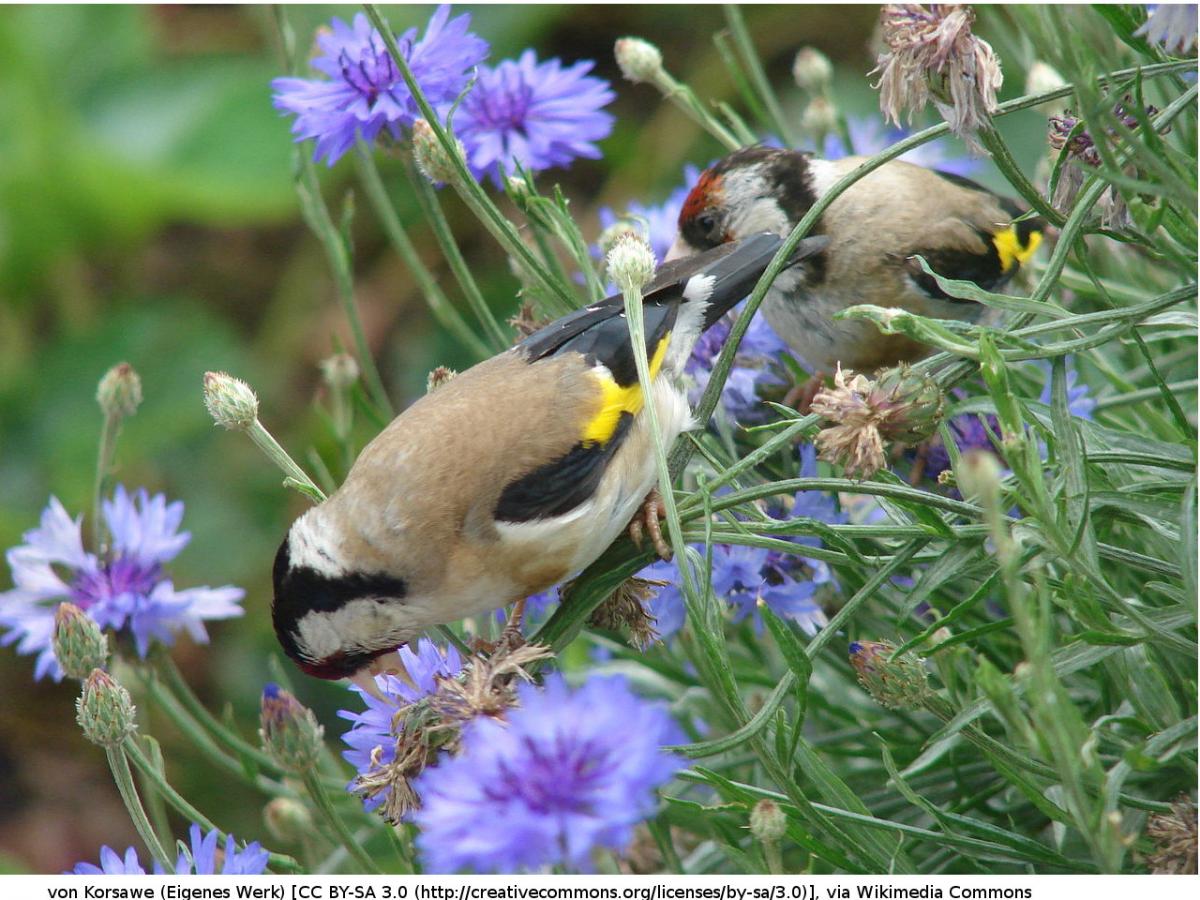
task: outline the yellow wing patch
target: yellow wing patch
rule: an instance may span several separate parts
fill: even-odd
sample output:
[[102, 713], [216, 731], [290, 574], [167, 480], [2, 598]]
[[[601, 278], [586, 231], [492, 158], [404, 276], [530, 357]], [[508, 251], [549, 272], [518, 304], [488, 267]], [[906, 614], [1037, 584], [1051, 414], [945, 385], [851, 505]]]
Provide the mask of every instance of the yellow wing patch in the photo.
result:
[[992, 241], [998, 252], [1002, 271], [1007, 272], [1017, 263], [1024, 264], [1036, 251], [1042, 239], [1042, 233], [1038, 231], [1031, 231], [1028, 236], [1027, 242], [1022, 244], [1016, 228], [1011, 226], [993, 235]]
[[[585, 423], [581, 436], [581, 442], [586, 446], [604, 445], [611, 439], [617, 428], [621, 414], [627, 412], [634, 415], [641, 411], [644, 401], [640, 383], [636, 382], [623, 388], [608, 374], [602, 374], [593, 370], [602, 390], [601, 408]], [[653, 356], [649, 361], [649, 372], [651, 380], [656, 378], [661, 367], [670, 339], [670, 332], [666, 332], [658, 343]]]

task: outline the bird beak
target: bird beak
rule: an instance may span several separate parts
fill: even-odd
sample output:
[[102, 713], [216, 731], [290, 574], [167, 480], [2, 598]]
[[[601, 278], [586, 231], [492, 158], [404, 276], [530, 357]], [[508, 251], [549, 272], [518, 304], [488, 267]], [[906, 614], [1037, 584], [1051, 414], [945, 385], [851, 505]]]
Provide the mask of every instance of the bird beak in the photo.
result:
[[690, 246], [685, 242], [681, 235], [677, 235], [674, 242], [664, 258], [664, 262], [668, 262], [688, 256], [694, 252]]

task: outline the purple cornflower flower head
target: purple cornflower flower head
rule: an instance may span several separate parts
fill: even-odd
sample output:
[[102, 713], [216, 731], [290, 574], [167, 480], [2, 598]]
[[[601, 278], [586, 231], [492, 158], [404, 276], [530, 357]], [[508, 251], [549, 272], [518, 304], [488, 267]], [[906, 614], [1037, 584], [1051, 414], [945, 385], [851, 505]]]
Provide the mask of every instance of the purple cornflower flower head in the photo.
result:
[[[683, 170], [683, 183], [672, 192], [662, 204], [647, 206], [635, 200], [629, 203], [624, 214], [619, 216], [609, 207], [602, 207], [598, 214], [602, 229], [607, 229], [618, 222], [629, 222], [638, 234], [644, 238], [654, 252], [657, 263], [662, 263], [676, 236], [679, 215], [692, 186], [697, 182], [701, 173], [700, 169], [688, 163]], [[593, 256], [598, 258], [604, 255], [599, 247], [592, 247]]]
[[509, 713], [506, 722], [484, 717], [470, 722], [463, 729], [461, 754], [423, 772], [413, 785], [423, 802], [412, 818], [420, 831], [417, 841], [426, 872], [445, 873], [467, 870], [483, 873], [508, 873], [558, 865], [573, 871], [592, 871], [592, 852], [599, 848], [621, 851], [632, 841], [635, 826], [655, 812], [655, 791], [685, 765], [680, 757], [663, 751], [663, 745], [685, 742], [683, 733], [662, 704], [638, 698], [624, 678], [593, 676], [573, 692], [560, 675], [551, 675], [541, 689], [526, 683], [516, 688], [520, 705]]
[[147, 874], [145, 870], [140, 863], [136, 849], [132, 846], [128, 847], [123, 858], [111, 848], [106, 845], [100, 848], [100, 866], [87, 862], [78, 862], [68, 874], [83, 875], [143, 875]]
[[1198, 17], [1196, 4], [1152, 4], [1147, 7], [1149, 14], [1145, 23], [1135, 32], [1135, 36], [1144, 37], [1150, 44], [1159, 44], [1167, 51], [1176, 55], [1188, 54], [1196, 44], [1197, 36]]
[[[297, 117], [291, 129], [296, 141], [316, 139], [314, 159], [325, 157], [331, 167], [360, 137], [370, 143], [384, 130], [395, 139], [421, 115], [382, 38], [363, 13], [357, 13], [351, 26], [336, 17], [316, 38], [321, 53], [310, 63], [324, 78], [280, 77], [272, 81], [274, 107]], [[449, 20], [450, 7], [442, 4], [432, 16], [422, 39], [417, 40], [417, 28], [410, 28], [397, 38], [397, 46], [429, 102], [443, 114], [467, 85], [469, 70], [488, 55], [488, 43], [468, 31], [471, 16], [464, 14]]]
[[[1066, 375], [1067, 399], [1068, 410], [1071, 415], [1088, 420], [1092, 419], [1096, 401], [1091, 395], [1088, 385], [1079, 382], [1079, 375], [1068, 357]], [[1043, 404], [1050, 405], [1052, 401], [1052, 365], [1046, 360], [1036, 360], [1035, 362], [1044, 374], [1045, 383], [1039, 399]]]
[[102, 503], [103, 515], [112, 537], [110, 549], [102, 556], [83, 550], [80, 516], [72, 520], [60, 502], [52, 497], [42, 515], [40, 526], [24, 534], [25, 543], [7, 551], [14, 589], [0, 593], [0, 627], [7, 629], [0, 645], [17, 644], [18, 654], [37, 654], [35, 680], [47, 675], [59, 681], [63, 674], [54, 655], [52, 643], [55, 610], [61, 601], [70, 601], [90, 616], [101, 628], [129, 629], [139, 655], [145, 656], [153, 639], [171, 645], [177, 632], [184, 629], [197, 642], [208, 641], [203, 622], [243, 615], [239, 602], [245, 591], [236, 587], [176, 589], [162, 567], [185, 547], [191, 534], [178, 531], [184, 511], [182, 502], [168, 503], [163, 495], [149, 496], [143, 489], [131, 496], [119, 485], [111, 501]]
[[[995, 415], [962, 414], [949, 419], [946, 423], [960, 452], [973, 449], [997, 452], [997, 447], [988, 433], [1000, 436], [1000, 424]], [[925, 458], [925, 477], [935, 481], [942, 472], [950, 468], [949, 455], [939, 436], [935, 436], [928, 445]]]
[[465, 146], [468, 163], [477, 179], [487, 175], [501, 188], [504, 176], [514, 174], [517, 163], [531, 172], [566, 166], [576, 158], [599, 158], [601, 154], [594, 142], [609, 136], [616, 118], [600, 109], [616, 98], [606, 81], [587, 75], [595, 63], [583, 60], [565, 69], [557, 58], [539, 64], [533, 50], [526, 50], [516, 61], [506, 60], [494, 68], [481, 67], [477, 81], [454, 116], [454, 132]]
[[[847, 515], [838, 509], [837, 502], [832, 494], [811, 490], [801, 490], [795, 494], [790, 508], [771, 515], [782, 520], [806, 518], [830, 524], [842, 524], [848, 521]], [[809, 570], [808, 577], [815, 584], [828, 583], [832, 579], [827, 565], [822, 561], [808, 558], [800, 554], [787, 554], [772, 550], [768, 555], [768, 565], [777, 571], [780, 576], [787, 575], [795, 565], [797, 560], [803, 560]], [[799, 449], [800, 465], [798, 475], [804, 478], [817, 477], [817, 455], [815, 445], [805, 444]], [[823, 547], [823, 541], [815, 535], [790, 535], [783, 538], [797, 544], [818, 548]]]
[[[758, 396], [759, 387], [783, 384], [783, 380], [775, 370], [774, 365], [782, 353], [787, 352], [787, 346], [761, 315], [756, 315], [751, 321], [739, 346], [735, 363], [722, 389], [721, 405], [735, 421], [749, 422], [765, 413]], [[732, 329], [735, 315], [740, 313], [744, 305], [739, 305], [732, 313], [716, 323], [700, 336], [685, 366], [685, 372], [693, 378], [693, 385], [689, 392], [689, 399], [692, 404], [698, 403], [708, 383], [712, 369]]]
[[[902, 128], [890, 128], [878, 118], [850, 116], [847, 120], [847, 127], [852, 145], [853, 155], [872, 156], [909, 136], [910, 132]], [[928, 168], [968, 177], [982, 167], [982, 161], [956, 155], [948, 151], [945, 140], [934, 140], [921, 145], [901, 155], [898, 159]], [[822, 155], [829, 160], [841, 159], [851, 154], [839, 133], [831, 132], [825, 137]]]
[[[383, 695], [382, 699], [364, 691], [356, 685], [350, 687], [365, 703], [366, 709], [359, 713], [343, 709], [337, 711], [338, 716], [351, 722], [353, 727], [341, 737], [350, 748], [341, 754], [360, 773], [367, 773], [395, 759], [396, 729], [396, 711], [436, 692], [438, 677], [450, 678], [462, 671], [463, 663], [454, 646], [449, 646], [444, 653], [431, 641], [421, 638], [415, 653], [407, 645], [397, 650], [401, 665], [409, 675], [411, 683], [393, 675], [383, 674], [375, 677], [376, 684]], [[385, 802], [389, 789], [372, 797], [364, 797], [364, 808], [371, 811]], [[377, 752], [377, 756], [373, 761], [372, 754]]]
[[219, 834], [215, 829], [203, 836], [199, 825], [194, 823], [189, 828], [190, 846], [187, 853], [178, 854], [174, 875], [210, 875], [214, 874], [235, 875], [258, 875], [265, 871], [270, 855], [257, 841], [249, 843], [241, 850], [237, 851], [233, 835], [227, 835], [223, 850], [223, 859], [218, 870], [217, 865], [217, 845]]

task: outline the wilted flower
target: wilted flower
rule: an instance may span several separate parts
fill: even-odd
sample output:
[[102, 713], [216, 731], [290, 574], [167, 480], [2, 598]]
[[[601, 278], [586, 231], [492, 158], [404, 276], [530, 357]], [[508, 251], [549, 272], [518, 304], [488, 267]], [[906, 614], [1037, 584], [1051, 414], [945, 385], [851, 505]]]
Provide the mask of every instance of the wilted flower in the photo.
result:
[[[199, 825], [192, 823], [189, 830], [190, 846], [178, 856], [173, 875], [210, 875], [214, 874], [235, 875], [256, 875], [265, 872], [270, 854], [257, 842], [251, 842], [238, 851], [233, 835], [227, 835], [223, 849], [218, 857], [218, 832], [214, 830], [203, 836]], [[79, 862], [69, 874], [86, 875], [146, 875], [146, 871], [141, 865], [135, 848], [129, 846], [123, 858], [106, 845], [100, 851], [100, 867], [87, 862]], [[153, 866], [153, 875], [166, 874], [157, 862]]]
[[896, 646], [886, 641], [856, 641], [849, 645], [850, 662], [856, 673], [860, 683], [880, 705], [893, 709], [918, 709], [930, 695], [928, 676], [922, 660], [912, 653], [906, 653], [895, 659], [891, 658]]
[[814, 47], [803, 47], [797, 53], [793, 62], [792, 73], [797, 86], [802, 90], [810, 92], [820, 92], [828, 85], [832, 78], [833, 70], [832, 65], [826, 56]]
[[868, 478], [885, 465], [884, 441], [914, 444], [931, 436], [941, 419], [944, 402], [940, 389], [928, 376], [919, 375], [903, 366], [883, 371], [873, 380], [838, 367], [834, 389], [823, 388], [813, 399], [812, 410], [835, 424], [820, 431], [815, 442], [822, 459], [840, 464], [851, 477]]
[[203, 393], [205, 405], [215, 423], [229, 430], [245, 431], [253, 426], [258, 416], [258, 400], [252, 389], [243, 381], [221, 372], [206, 372], [203, 377]]
[[[1185, 794], [1171, 804], [1171, 813], [1157, 813], [1149, 818], [1146, 828], [1146, 834], [1154, 843], [1155, 850], [1147, 859], [1153, 874], [1197, 874], [1197, 810], [1193, 801]], [[1193, 30], [1196, 21], [1193, 17]]]
[[430, 393], [449, 382], [459, 373], [455, 370], [445, 366], [437, 366], [429, 372], [426, 381], [426, 393]]
[[476, 177], [490, 176], [498, 188], [503, 186], [503, 177], [516, 171], [516, 163], [531, 172], [566, 166], [576, 158], [599, 158], [601, 154], [593, 143], [610, 135], [615, 117], [599, 110], [616, 98], [606, 81], [587, 75], [595, 63], [585, 60], [564, 68], [558, 58], [539, 63], [533, 50], [526, 50], [516, 61], [506, 60], [494, 68], [481, 67], [477, 81], [453, 118], [455, 131], [467, 148], [467, 161]]
[[129, 629], [139, 655], [145, 656], [153, 639], [171, 645], [175, 633], [184, 629], [199, 643], [208, 640], [203, 621], [242, 616], [238, 603], [245, 592], [237, 587], [176, 589], [162, 567], [183, 549], [191, 535], [177, 532], [185, 510], [181, 502], [168, 503], [163, 495], [148, 496], [143, 489], [132, 497], [119, 485], [110, 501], [103, 502], [102, 511], [111, 535], [110, 547], [103, 557], [83, 550], [80, 517], [72, 520], [59, 501], [52, 497], [42, 516], [40, 526], [24, 534], [24, 543], [6, 553], [15, 588], [0, 594], [0, 626], [8, 630], [0, 644], [17, 643], [17, 653], [38, 653], [34, 678], [50, 676], [59, 681], [64, 673], [56, 660], [52, 643], [56, 607], [65, 600], [74, 603], [102, 628]]
[[663, 705], [637, 698], [623, 678], [593, 676], [572, 692], [560, 675], [551, 675], [542, 690], [528, 683], [518, 686], [519, 706], [508, 713], [507, 722], [479, 718], [464, 727], [460, 755], [424, 772], [415, 784], [423, 805], [413, 816], [420, 831], [417, 841], [426, 871], [439, 874], [464, 870], [505, 873], [557, 864], [575, 871], [590, 871], [595, 849], [623, 850], [633, 838], [634, 826], [652, 814], [656, 805], [655, 791], [683, 766], [683, 759], [663, 751], [663, 745], [683, 742], [684, 736]]
[[997, 107], [997, 93], [1003, 81], [999, 62], [990, 45], [971, 33], [975, 15], [970, 7], [953, 4], [893, 4], [882, 7], [881, 18], [887, 52], [879, 56], [876, 72], [880, 74], [881, 107], [886, 117], [898, 125], [901, 114], [907, 110], [910, 118], [931, 100], [954, 132], [974, 150], [979, 149], [974, 133]]
[[[370, 694], [354, 684], [349, 688], [359, 695], [367, 708], [360, 713], [342, 709], [336, 714], [352, 723], [351, 729], [343, 734], [342, 740], [350, 747], [341, 754], [362, 775], [392, 763], [396, 754], [397, 732], [403, 729], [403, 720], [397, 713], [436, 691], [439, 679], [453, 677], [462, 670], [462, 661], [456, 649], [451, 646], [444, 652], [427, 639], [421, 638], [415, 653], [406, 645], [398, 650], [399, 663], [408, 674], [408, 680], [389, 674], [379, 675], [374, 678], [380, 696]], [[373, 810], [387, 801], [392, 788], [386, 785], [381, 791], [363, 799], [364, 809]], [[352, 791], [356, 785], [352, 783], [349, 787]]]
[[103, 670], [95, 669], [83, 682], [81, 693], [76, 703], [76, 719], [87, 740], [102, 747], [111, 748], [119, 746], [125, 738], [136, 731], [135, 707], [127, 690]]
[[1179, 55], [1189, 53], [1196, 44], [1198, 16], [1196, 4], [1159, 4], [1148, 6], [1149, 16], [1140, 28], [1134, 32], [1135, 36], [1143, 37], [1150, 43], [1161, 45], [1166, 51]]
[[632, 83], [652, 83], [663, 71], [663, 60], [661, 52], [654, 44], [637, 37], [625, 37], [617, 40], [614, 47], [614, 57], [624, 78]]
[[635, 234], [629, 234], [617, 239], [606, 258], [606, 271], [623, 293], [637, 293], [652, 277], [656, 267], [655, 255], [647, 243]]
[[[365, 14], [357, 13], [351, 26], [336, 18], [316, 38], [321, 52], [310, 63], [325, 78], [277, 78], [272, 81], [274, 107], [297, 117], [291, 129], [296, 141], [316, 138], [314, 159], [325, 157], [331, 166], [361, 137], [370, 143], [384, 130], [397, 140], [420, 112], [380, 34], [370, 24]], [[430, 104], [442, 114], [467, 85], [469, 71], [487, 56], [488, 44], [469, 31], [470, 15], [460, 15], [450, 20], [449, 6], [441, 5], [432, 16], [422, 39], [417, 40], [417, 28], [410, 28], [397, 38], [397, 46]]]
[[102, 378], [97, 388], [97, 401], [106, 416], [114, 418], [121, 418], [133, 416], [142, 401], [142, 388], [140, 378], [132, 366], [127, 363], [121, 363], [111, 368]]
[[317, 764], [322, 746], [323, 727], [318, 724], [314, 714], [291, 694], [274, 683], [267, 683], [262, 693], [260, 719], [260, 736], [263, 745], [270, 755], [286, 769], [295, 773], [304, 773]]

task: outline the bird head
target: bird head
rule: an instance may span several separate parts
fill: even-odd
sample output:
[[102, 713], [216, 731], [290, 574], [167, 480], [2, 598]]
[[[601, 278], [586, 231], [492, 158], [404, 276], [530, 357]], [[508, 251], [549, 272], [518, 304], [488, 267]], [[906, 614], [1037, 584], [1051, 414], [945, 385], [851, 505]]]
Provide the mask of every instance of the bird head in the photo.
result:
[[349, 678], [357, 683], [368, 682], [376, 672], [378, 660], [414, 636], [405, 626], [403, 601], [408, 591], [404, 580], [393, 575], [356, 569], [329, 537], [335, 531], [320, 521], [320, 507], [307, 513], [295, 522], [277, 552], [273, 569], [274, 595], [272, 615], [276, 635], [286, 653], [306, 674], [323, 679]]
[[815, 200], [808, 169], [807, 156], [797, 152], [761, 146], [755, 146], [736, 151], [703, 172], [685, 200], [679, 217], [677, 238], [665, 259], [671, 260], [683, 257], [758, 233], [769, 232], [785, 236]]

